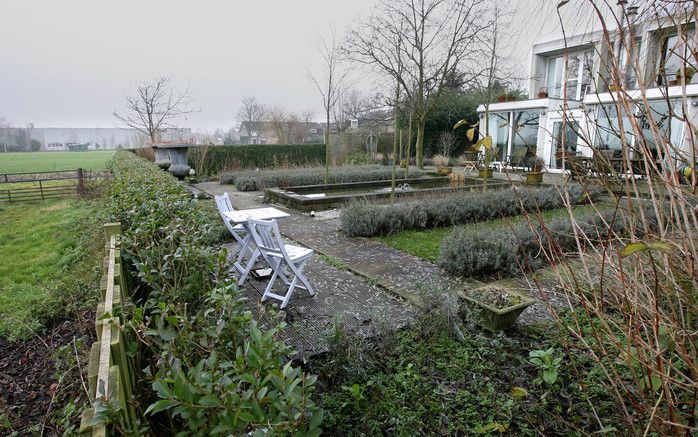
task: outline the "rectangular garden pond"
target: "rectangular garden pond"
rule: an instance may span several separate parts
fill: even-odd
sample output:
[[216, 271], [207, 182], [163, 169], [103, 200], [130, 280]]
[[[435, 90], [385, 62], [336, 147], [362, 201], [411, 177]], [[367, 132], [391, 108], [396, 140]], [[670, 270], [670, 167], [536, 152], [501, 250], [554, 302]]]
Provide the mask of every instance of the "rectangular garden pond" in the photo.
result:
[[[390, 198], [391, 192], [391, 180], [386, 180], [364, 182], [294, 186], [283, 188], [271, 188], [265, 190], [267, 200], [271, 202], [285, 205], [301, 211], [320, 211], [340, 207], [350, 201], [363, 199], [370, 201]], [[482, 179], [472, 178], [467, 178], [459, 184], [452, 184], [447, 177], [431, 177], [427, 178], [396, 179], [395, 197], [408, 197], [432, 195], [441, 195], [453, 192], [468, 191], [475, 189], [481, 189], [483, 185]], [[492, 179], [487, 182], [487, 188], [501, 188], [510, 186], [510, 182]]]

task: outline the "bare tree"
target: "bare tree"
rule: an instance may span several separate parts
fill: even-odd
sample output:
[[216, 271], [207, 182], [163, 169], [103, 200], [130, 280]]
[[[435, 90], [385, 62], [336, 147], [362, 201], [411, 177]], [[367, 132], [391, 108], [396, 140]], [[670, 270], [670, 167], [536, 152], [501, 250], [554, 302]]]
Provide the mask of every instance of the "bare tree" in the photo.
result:
[[[5, 132], [0, 132], [0, 142], [3, 146], [3, 149], [6, 154], [7, 151], [7, 145], [8, 141], [7, 137], [9, 136], [4, 133]], [[0, 129], [9, 128], [11, 127], [11, 123], [5, 118], [4, 117], [0, 117]]]
[[255, 97], [245, 96], [242, 100], [240, 108], [235, 119], [242, 125], [244, 124], [247, 132], [248, 144], [251, 140], [251, 136], [253, 127], [254, 124], [265, 120], [267, 116], [267, 110], [264, 104], [258, 101]]
[[116, 112], [112, 114], [122, 123], [148, 136], [152, 144], [159, 141], [161, 132], [167, 129], [176, 127], [176, 120], [195, 111], [189, 106], [193, 100], [188, 86], [183, 91], [176, 88], [171, 77], [161, 76], [151, 80], [135, 80], [135, 92], [129, 93], [124, 93], [126, 107], [123, 112]]
[[283, 107], [275, 106], [269, 110], [267, 115], [268, 121], [269, 121], [277, 139], [277, 144], [285, 144], [287, 140], [285, 133], [285, 128], [289, 123], [287, 111]]
[[307, 108], [301, 112], [300, 117], [303, 122], [303, 132], [301, 137], [303, 142], [307, 142], [309, 137], [309, 133], [310, 125], [315, 119], [318, 113], [312, 108]]
[[[423, 167], [424, 149], [424, 133], [426, 118], [442, 91], [444, 83], [474, 53], [478, 43], [478, 33], [489, 25], [481, 19], [484, 0], [381, 0], [378, 4], [374, 15], [360, 22], [356, 28], [350, 31], [345, 51], [351, 59], [376, 68], [399, 82], [408, 101], [412, 102], [417, 128], [416, 147], [418, 167]], [[399, 51], [393, 49], [400, 45]]]
[[344, 83], [347, 82], [348, 70], [341, 69], [339, 48], [337, 44], [336, 32], [333, 26], [331, 28], [330, 40], [328, 42], [318, 34], [316, 42], [317, 49], [320, 56], [321, 66], [321, 70], [314, 74], [308, 70], [309, 78], [316, 87], [322, 98], [324, 108], [326, 117], [326, 126], [324, 136], [324, 141], [326, 149], [325, 161], [325, 175], [324, 179], [325, 183], [329, 183], [330, 147], [329, 141], [330, 123], [330, 118], [332, 111], [341, 95]]

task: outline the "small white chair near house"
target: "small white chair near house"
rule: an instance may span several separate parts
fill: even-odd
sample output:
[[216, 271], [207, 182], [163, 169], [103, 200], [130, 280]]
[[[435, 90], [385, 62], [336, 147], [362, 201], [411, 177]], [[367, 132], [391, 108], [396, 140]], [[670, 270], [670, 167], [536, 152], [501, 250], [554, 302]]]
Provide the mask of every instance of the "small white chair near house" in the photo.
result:
[[251, 254], [253, 253], [249, 246], [251, 236], [245, 226], [241, 224], [233, 224], [230, 219], [226, 215], [226, 213], [235, 211], [230, 200], [228, 193], [227, 192], [222, 195], [217, 195], [214, 197], [220, 214], [227, 228], [231, 234], [240, 245], [240, 250], [237, 257], [236, 264], [240, 266], [247, 252]]
[[[258, 220], [250, 218], [248, 221], [249, 229], [253, 236], [256, 245], [261, 254], [274, 271], [261, 300], [264, 301], [268, 298], [272, 298], [282, 302], [280, 308], [285, 308], [289, 301], [295, 288], [305, 289], [312, 297], [316, 294], [303, 272], [306, 263], [315, 252], [311, 249], [284, 243], [276, 220]], [[285, 295], [276, 294], [271, 291], [275, 281], [279, 276], [288, 287]], [[289, 272], [284, 272], [284, 267], [288, 268]], [[288, 277], [293, 277], [289, 284]]]

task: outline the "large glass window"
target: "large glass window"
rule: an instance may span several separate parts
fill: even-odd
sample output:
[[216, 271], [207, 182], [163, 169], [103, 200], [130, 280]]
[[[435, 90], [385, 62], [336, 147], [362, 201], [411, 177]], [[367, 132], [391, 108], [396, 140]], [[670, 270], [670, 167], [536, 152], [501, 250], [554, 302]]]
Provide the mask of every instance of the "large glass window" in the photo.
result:
[[546, 84], [549, 97], [556, 98], [562, 98], [565, 85], [566, 87], [566, 98], [572, 100], [582, 100], [592, 82], [593, 62], [593, 54], [590, 50], [570, 53], [567, 58], [567, 66], [565, 66], [565, 56], [557, 56], [548, 58], [546, 73]]
[[509, 112], [504, 112], [498, 113], [494, 112], [489, 114], [488, 129], [488, 133], [492, 138], [493, 144], [497, 151], [497, 158], [501, 160], [506, 158], [508, 150], [509, 130]]
[[[668, 102], [662, 101], [649, 102], [649, 108], [639, 108], [637, 115], [638, 120], [643, 132], [643, 137], [650, 149], [655, 150], [657, 141], [668, 141], [675, 147], [679, 147], [682, 140], [683, 128], [683, 123], [680, 118], [682, 113], [681, 101], [675, 100], [671, 101], [671, 111]], [[652, 127], [653, 123], [657, 125], [659, 138], [654, 132]]]
[[676, 34], [663, 38], [660, 56], [659, 70], [660, 68], [658, 79], [660, 85], [663, 85], [666, 80], [671, 85], [675, 81], [679, 79], [676, 75], [680, 75], [681, 67], [688, 68], [692, 59], [693, 45], [693, 30], [685, 32], [681, 37]]
[[[596, 126], [597, 128], [597, 139], [596, 146], [598, 149], [621, 150], [622, 140], [619, 117], [616, 106], [612, 104], [610, 105], [600, 105], [598, 109]], [[621, 120], [623, 129], [625, 133], [624, 138], [627, 144], [631, 146], [633, 135], [629, 117], [627, 113], [623, 112]]]
[[538, 131], [540, 115], [539, 110], [530, 110], [526, 111], [519, 111], [513, 112], [513, 137], [512, 139], [513, 149], [524, 146], [534, 151], [537, 144]]
[[579, 126], [578, 122], [570, 121], [564, 123], [565, 127], [563, 131], [563, 121], [553, 123], [551, 156], [549, 160], [550, 164], [550, 168], [563, 168], [563, 154], [573, 155], [576, 153], [578, 138]]

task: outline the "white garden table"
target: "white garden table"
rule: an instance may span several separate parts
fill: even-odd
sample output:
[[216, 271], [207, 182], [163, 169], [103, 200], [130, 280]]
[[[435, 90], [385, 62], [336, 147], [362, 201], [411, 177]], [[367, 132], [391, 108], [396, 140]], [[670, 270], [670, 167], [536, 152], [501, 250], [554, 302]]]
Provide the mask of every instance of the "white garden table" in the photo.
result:
[[243, 259], [242, 255], [248, 250], [251, 240], [252, 233], [248, 223], [248, 219], [265, 220], [270, 220], [290, 217], [288, 213], [272, 207], [267, 207], [263, 208], [258, 208], [225, 212], [223, 213], [231, 222], [245, 226], [247, 234], [243, 240], [243, 246], [240, 252], [241, 255], [233, 265], [241, 275], [238, 281], [239, 286], [244, 283], [254, 266], [260, 255], [260, 251], [256, 248], [252, 253], [251, 257], [245, 266], [243, 266]]

